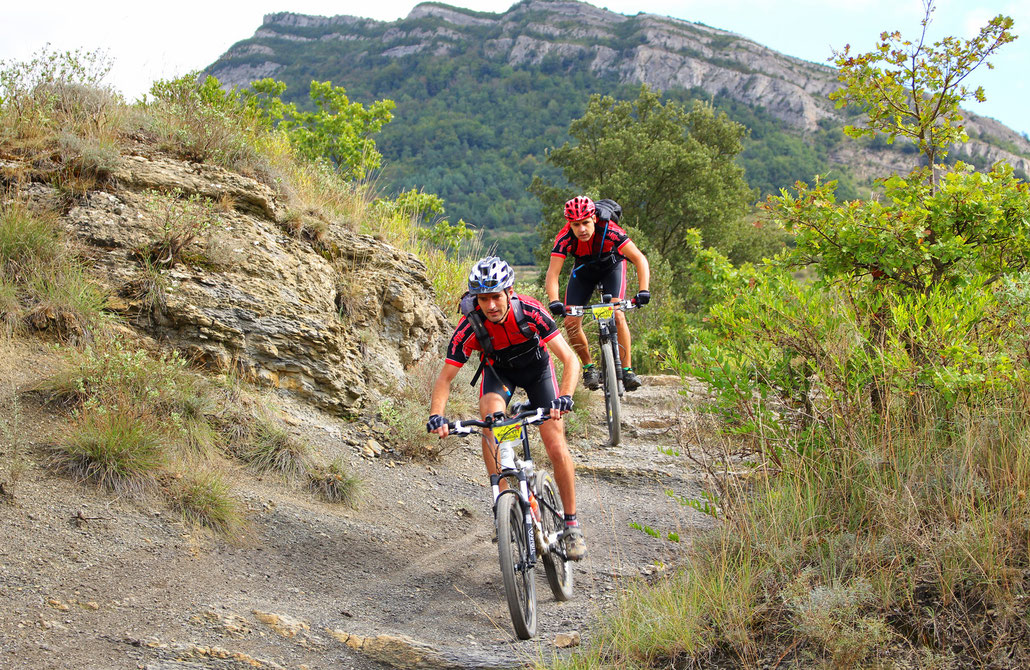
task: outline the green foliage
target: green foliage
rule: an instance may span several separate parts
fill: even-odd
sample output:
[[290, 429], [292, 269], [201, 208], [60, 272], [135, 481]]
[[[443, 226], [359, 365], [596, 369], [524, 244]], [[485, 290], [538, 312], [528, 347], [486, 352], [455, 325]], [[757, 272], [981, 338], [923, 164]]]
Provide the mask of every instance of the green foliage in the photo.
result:
[[141, 492], [152, 487], [164, 460], [162, 435], [153, 425], [127, 408], [111, 408], [92, 406], [82, 413], [67, 435], [55, 448], [55, 456], [61, 467], [88, 482], [117, 491]]
[[215, 471], [203, 470], [198, 472], [190, 472], [172, 481], [169, 487], [170, 502], [182, 515], [183, 519], [188, 523], [208, 528], [224, 536], [232, 538], [240, 536], [247, 527], [241, 503], [233, 497], [230, 485], [225, 476]]
[[23, 203], [13, 200], [0, 202], [0, 275], [11, 281], [26, 281], [33, 273], [33, 269], [41, 266], [50, 267], [60, 258], [63, 241], [56, 223], [54, 217], [32, 211]]
[[177, 189], [168, 194], [152, 191], [145, 192], [147, 210], [160, 226], [161, 237], [145, 249], [138, 250], [137, 255], [141, 261], [156, 268], [169, 269], [184, 261], [190, 246], [211, 227], [218, 224], [218, 220], [213, 203], [196, 193], [186, 196]]
[[360, 103], [350, 101], [343, 87], [335, 86], [329, 81], [310, 81], [309, 95], [317, 111], [304, 111], [292, 103], [283, 102], [281, 98], [286, 89], [285, 83], [268, 79], [253, 82], [250, 99], [255, 107], [261, 109], [267, 118], [285, 132], [300, 155], [312, 161], [325, 161], [334, 166], [348, 178], [361, 179], [381, 166], [381, 157], [371, 136], [379, 132], [391, 119], [395, 103], [390, 100], [377, 101], [366, 107]]
[[104, 52], [78, 49], [61, 52], [51, 50], [47, 44], [26, 61], [0, 61], [0, 114], [5, 118], [4, 126], [13, 130], [16, 136], [36, 131], [41, 127], [60, 130], [62, 122], [73, 121], [78, 126], [98, 131], [104, 124], [108, 107], [119, 99], [114, 91], [102, 85], [113, 64]]
[[12, 331], [22, 321], [38, 332], [49, 332], [64, 341], [88, 341], [108, 320], [106, 313], [107, 293], [88, 277], [80, 261], [68, 251], [54, 215], [45, 211], [34, 211], [23, 203], [11, 200], [0, 203], [0, 305], [6, 330]]
[[674, 269], [680, 269], [691, 259], [682, 250], [687, 229], [698, 228], [708, 243], [732, 255], [748, 233], [740, 224], [757, 194], [748, 187], [741, 167], [734, 162], [747, 131], [704, 102], [695, 102], [689, 111], [672, 100], [663, 104], [660, 94], [643, 85], [635, 101], [617, 101], [612, 97], [591, 96], [586, 113], [570, 125], [569, 133], [576, 144], [567, 143], [551, 152], [547, 161], [562, 169], [567, 187], [536, 178], [532, 188], [544, 206], [547, 222], [540, 228], [540, 238], [548, 245], [563, 222], [561, 204], [578, 191], [615, 199], [623, 206], [624, 216], [620, 223], [642, 230], [655, 250], [668, 260]]
[[940, 283], [962, 284], [979, 274], [994, 276], [1021, 272], [1030, 260], [1030, 185], [1015, 178], [1008, 164], [999, 164], [990, 173], [978, 173], [959, 163], [934, 187], [921, 170], [906, 178], [897, 176], [883, 180], [884, 199], [836, 203], [834, 196], [835, 183], [798, 184], [796, 196], [786, 193], [768, 201], [773, 214], [795, 237], [796, 248], [789, 258], [797, 266], [815, 265], [820, 277], [827, 282], [847, 278], [852, 283], [868, 275], [894, 290], [923, 292]]
[[[545, 160], [547, 151], [568, 141], [568, 125], [585, 111], [588, 99], [595, 93], [621, 99], [636, 99], [639, 89], [593, 73], [589, 66], [592, 56], [549, 58], [542, 62], [511, 66], [484, 45], [500, 35], [498, 30], [463, 25], [461, 35], [439, 44], [449, 52], [438, 56], [431, 49], [404, 56], [385, 56], [384, 34], [393, 24], [368, 23], [346, 27], [351, 40], [319, 40], [327, 31], [319, 27], [290, 30], [313, 39], [302, 44], [274, 38], [255, 38], [240, 44], [273, 47], [277, 61], [286, 65], [277, 75], [290, 85], [282, 97], [300, 106], [311, 106], [302, 96], [310, 80], [340, 80], [352, 98], [366, 103], [385, 98], [396, 101], [395, 119], [384, 127], [376, 142], [386, 161], [378, 181], [389, 194], [416, 188], [441, 195], [453, 217], [464, 220], [487, 233], [485, 241], [520, 264], [532, 262], [527, 254], [538, 244], [532, 235], [541, 215], [540, 202], [527, 191], [535, 175], [551, 183], [561, 179], [561, 172]], [[801, 134], [767, 112], [723, 96], [713, 96], [701, 90], [667, 90], [666, 96], [689, 109], [695, 99], [712, 100], [716, 109], [754, 130], [736, 161], [746, 169], [749, 182], [763, 193], [775, 193], [799, 179], [832, 172], [829, 152], [842, 136], [838, 125], [813, 135]], [[618, 35], [605, 43], [605, 48], [632, 50], [643, 42], [642, 30], [653, 17], [633, 17], [610, 28]], [[551, 39], [535, 30], [530, 12], [525, 12], [509, 25], [511, 30], [524, 30], [538, 39]], [[268, 57], [230, 55], [218, 64], [258, 64]], [[405, 30], [436, 30], [431, 18], [400, 22]], [[831, 173], [850, 189], [851, 178], [837, 169]], [[586, 55], [599, 45], [585, 41]], [[850, 198], [855, 191], [842, 190]]]
[[289, 480], [307, 472], [311, 449], [307, 443], [294, 437], [278, 422], [270, 419], [258, 418], [247, 441], [234, 446], [235, 455], [260, 471], [278, 474]]
[[931, 45], [926, 45], [926, 34], [934, 9], [932, 0], [925, 4], [926, 13], [922, 22], [922, 34], [916, 43], [902, 38], [900, 32], [883, 32], [874, 51], [854, 56], [850, 55], [850, 44], [834, 55], [840, 81], [845, 85], [829, 96], [840, 107], [853, 103], [861, 106], [869, 117], [866, 125], [849, 125], [845, 132], [854, 137], [885, 133], [889, 144], [900, 136], [912, 141], [925, 156], [930, 167], [935, 168], [939, 158], [950, 144], [969, 140], [963, 128], [959, 104], [970, 98], [982, 103], [985, 99], [983, 88], [969, 89], [966, 78], [982, 64], [992, 67], [988, 60], [1000, 47], [1017, 38], [1011, 32], [1013, 19], [998, 14], [971, 39], [963, 40], [949, 36]]
[[196, 72], [174, 79], [157, 81], [152, 85], [149, 99], [146, 95], [138, 105], [144, 112], [153, 132], [161, 138], [162, 147], [186, 159], [201, 162], [210, 162], [229, 168], [253, 167], [261, 162], [257, 150], [260, 133], [268, 126], [257, 109], [248, 105], [237, 91], [222, 91], [217, 78], [205, 77], [202, 82]]

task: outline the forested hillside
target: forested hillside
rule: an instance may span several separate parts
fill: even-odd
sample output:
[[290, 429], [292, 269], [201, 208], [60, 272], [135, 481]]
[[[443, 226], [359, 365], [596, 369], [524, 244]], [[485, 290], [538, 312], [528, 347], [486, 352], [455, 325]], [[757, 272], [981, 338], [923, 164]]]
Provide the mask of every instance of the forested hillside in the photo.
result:
[[[379, 182], [388, 193], [415, 187], [444, 197], [449, 218], [462, 219], [489, 231], [487, 237], [516, 262], [531, 262], [529, 239], [540, 216], [539, 203], [526, 190], [534, 175], [558, 180], [560, 171], [546, 164], [546, 151], [567, 141], [569, 123], [583, 113], [592, 92], [632, 99], [642, 83], [661, 89], [671, 100], [706, 99], [751, 130], [740, 158], [751, 186], [766, 194], [821, 173], [840, 179], [839, 197], [852, 197], [885, 169], [910, 170], [918, 158], [881, 141], [844, 144], [841, 128], [847, 120], [825, 97], [837, 86], [834, 69], [785, 56], [729, 32], [685, 21], [645, 14], [628, 17], [582, 3], [560, 0], [524, 0], [502, 14], [479, 13], [435, 3], [420, 4], [404, 19], [390, 23], [345, 16], [327, 18], [284, 13], [268, 15], [253, 37], [237, 44], [207, 70], [225, 85], [245, 86], [267, 76], [289, 85], [282, 99], [307, 104], [310, 81], [331, 81], [360, 103], [389, 98], [397, 103], [394, 118], [376, 139], [387, 166]], [[951, 154], [983, 166], [1003, 158], [1025, 173], [1030, 165], [1030, 142], [991, 119], [967, 118], [972, 141]]]

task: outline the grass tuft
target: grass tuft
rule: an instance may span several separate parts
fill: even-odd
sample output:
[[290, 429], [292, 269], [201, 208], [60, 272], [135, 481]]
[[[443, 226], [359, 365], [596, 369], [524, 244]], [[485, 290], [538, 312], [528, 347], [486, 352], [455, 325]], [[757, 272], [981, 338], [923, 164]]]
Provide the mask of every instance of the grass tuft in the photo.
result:
[[142, 417], [134, 412], [118, 409], [91, 408], [80, 415], [61, 442], [55, 447], [54, 455], [60, 467], [78, 478], [104, 488], [122, 493], [143, 493], [155, 485], [158, 473], [164, 464], [163, 437], [152, 418]]
[[309, 445], [290, 435], [284, 427], [277, 422], [264, 418], [258, 418], [247, 440], [236, 446], [236, 455], [242, 460], [260, 471], [279, 474], [288, 479], [298, 477], [307, 472], [310, 452]]
[[181, 513], [185, 522], [210, 529], [228, 538], [240, 538], [247, 528], [246, 518], [237, 499], [232, 495], [231, 488], [225, 477], [217, 472], [203, 470], [184, 474], [181, 478], [173, 479], [169, 487], [169, 495], [172, 506]]
[[325, 468], [314, 468], [308, 473], [309, 481], [309, 487], [318, 497], [327, 502], [334, 503], [342, 503], [353, 507], [357, 506], [361, 491], [361, 482], [357, 477], [348, 474], [341, 460], [337, 459]]

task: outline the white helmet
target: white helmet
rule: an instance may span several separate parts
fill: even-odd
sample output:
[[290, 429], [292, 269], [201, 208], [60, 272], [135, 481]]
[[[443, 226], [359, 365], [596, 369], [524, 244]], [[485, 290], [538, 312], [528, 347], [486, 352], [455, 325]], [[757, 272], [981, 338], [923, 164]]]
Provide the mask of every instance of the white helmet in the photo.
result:
[[486, 293], [497, 293], [513, 286], [514, 282], [514, 272], [508, 263], [495, 256], [489, 256], [478, 261], [474, 266], [468, 277], [468, 289], [470, 294], [475, 295]]

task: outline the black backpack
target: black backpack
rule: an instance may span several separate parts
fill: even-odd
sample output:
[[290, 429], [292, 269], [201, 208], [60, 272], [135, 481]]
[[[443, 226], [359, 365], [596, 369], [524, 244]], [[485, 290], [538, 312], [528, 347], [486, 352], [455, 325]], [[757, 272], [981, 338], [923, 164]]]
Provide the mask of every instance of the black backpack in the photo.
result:
[[511, 297], [511, 308], [514, 312], [516, 323], [523, 336], [527, 338], [527, 342], [505, 348], [499, 355], [493, 345], [492, 337], [485, 325], [485, 317], [478, 308], [475, 296], [466, 291], [459, 303], [459, 312], [468, 320], [479, 343], [483, 350], [480, 356], [480, 364], [470, 384], [474, 387], [488, 361], [511, 367], [531, 354], [537, 360], [540, 356], [539, 335], [530, 327], [528, 319], [525, 315], [521, 300], [513, 293]]
[[614, 253], [601, 254], [607, 233], [609, 223], [617, 223], [622, 215], [622, 208], [617, 202], [611, 199], [602, 199], [595, 202], [595, 209], [599, 224], [604, 223], [604, 230], [600, 236], [595, 235], [592, 250], [592, 258], [586, 263], [592, 268], [602, 271], [609, 267], [616, 265], [621, 261]]
[[595, 208], [598, 219], [606, 223], [610, 221], [618, 223], [622, 215], [622, 208], [617, 202], [611, 199], [602, 199], [595, 202]]

